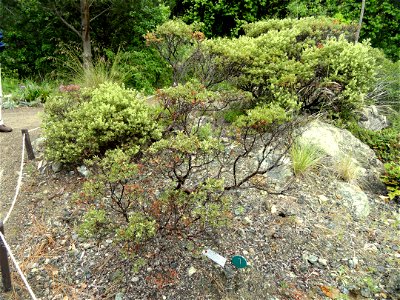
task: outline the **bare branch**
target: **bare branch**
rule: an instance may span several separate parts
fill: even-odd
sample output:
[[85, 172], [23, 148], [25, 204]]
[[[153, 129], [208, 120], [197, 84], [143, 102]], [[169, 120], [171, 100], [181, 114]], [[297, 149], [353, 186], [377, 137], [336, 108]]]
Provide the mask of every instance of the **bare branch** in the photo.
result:
[[60, 12], [56, 9], [54, 9], [54, 10], [56, 14], [65, 25], [74, 32], [81, 38], [81, 33], [71, 24], [65, 20]]
[[107, 8], [95, 16], [96, 17], [91, 18], [89, 22], [91, 22], [97, 18], [102, 15], [106, 12], [112, 8], [110, 7]]

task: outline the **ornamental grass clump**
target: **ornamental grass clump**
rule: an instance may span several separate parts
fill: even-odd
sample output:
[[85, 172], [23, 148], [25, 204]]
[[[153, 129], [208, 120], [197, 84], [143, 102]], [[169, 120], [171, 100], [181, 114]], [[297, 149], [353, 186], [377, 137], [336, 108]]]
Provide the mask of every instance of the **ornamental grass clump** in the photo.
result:
[[304, 175], [307, 172], [319, 167], [321, 165], [321, 161], [324, 155], [321, 149], [314, 144], [299, 140], [293, 144], [290, 152], [291, 160], [292, 158], [293, 171], [296, 176]]
[[350, 156], [343, 156], [336, 162], [335, 166], [335, 170], [338, 176], [342, 179], [348, 182], [354, 181], [355, 179], [356, 181], [360, 174], [360, 170], [359, 168], [352, 157]]

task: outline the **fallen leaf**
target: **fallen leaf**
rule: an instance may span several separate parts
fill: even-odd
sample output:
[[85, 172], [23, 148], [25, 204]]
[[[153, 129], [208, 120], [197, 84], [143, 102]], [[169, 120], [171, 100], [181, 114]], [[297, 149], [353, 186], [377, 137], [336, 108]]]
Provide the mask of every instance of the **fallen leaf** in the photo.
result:
[[325, 295], [331, 299], [337, 299], [339, 297], [340, 293], [341, 292], [337, 289], [336, 288], [322, 285], [320, 286], [319, 286], [321, 290]]

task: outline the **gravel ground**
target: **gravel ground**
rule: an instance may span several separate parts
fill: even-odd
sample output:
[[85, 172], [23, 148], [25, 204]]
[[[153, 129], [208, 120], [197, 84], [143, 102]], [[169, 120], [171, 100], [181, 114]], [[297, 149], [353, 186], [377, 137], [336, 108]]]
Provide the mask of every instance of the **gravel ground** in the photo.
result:
[[[143, 259], [139, 260], [130, 252], [120, 248], [112, 235], [98, 240], [82, 240], [75, 232], [85, 208], [84, 204], [73, 200], [72, 194], [78, 190], [84, 179], [74, 170], [54, 173], [49, 165], [44, 169], [42, 159], [39, 154], [37, 160], [26, 164], [23, 188], [16, 212], [10, 220], [8, 237], [24, 272], [38, 297], [42, 299], [267, 299], [400, 299], [400, 229], [399, 206], [394, 203], [388, 203], [385, 198], [372, 193], [368, 194], [371, 212], [367, 219], [356, 219], [336, 194], [338, 180], [327, 172], [313, 173], [295, 182], [291, 190], [283, 195], [272, 195], [252, 189], [235, 191], [231, 225], [206, 234], [200, 239], [187, 241], [176, 238], [157, 240], [140, 250]], [[13, 275], [14, 292], [0, 295], [1, 299], [30, 299], [17, 276]], [[205, 249], [211, 249], [229, 259], [224, 270], [200, 253]], [[235, 255], [241, 255], [248, 260], [249, 266], [239, 270], [231, 265], [230, 260]], [[21, 146], [9, 139], [9, 148]], [[3, 211], [9, 201], [2, 195]], [[8, 168], [2, 157], [2, 168]]]

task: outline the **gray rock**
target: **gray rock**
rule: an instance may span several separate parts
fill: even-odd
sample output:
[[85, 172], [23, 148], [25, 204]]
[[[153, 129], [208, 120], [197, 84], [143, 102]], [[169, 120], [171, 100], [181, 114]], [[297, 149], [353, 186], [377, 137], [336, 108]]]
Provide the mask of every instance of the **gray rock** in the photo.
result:
[[354, 269], [358, 266], [359, 262], [357, 257], [352, 257], [354, 258], [349, 259], [348, 263], [349, 267]]
[[61, 162], [53, 162], [51, 166], [52, 169], [54, 173], [57, 173], [61, 171], [62, 170], [62, 166], [63, 166]]
[[191, 276], [197, 272], [197, 269], [195, 267], [191, 266], [187, 271], [188, 275]]
[[77, 170], [80, 175], [86, 178], [87, 177], [91, 174], [90, 173], [86, 166], [84, 165], [77, 167]]
[[377, 131], [388, 127], [390, 124], [385, 115], [380, 114], [378, 108], [374, 105], [370, 105], [372, 106], [365, 107], [360, 113], [360, 118], [359, 122], [358, 122], [360, 126], [366, 129]]
[[32, 142], [33, 149], [34, 147], [35, 152], [42, 152], [44, 151], [46, 138], [42, 137], [40, 137], [36, 139]]
[[324, 266], [327, 266], [327, 259], [319, 258], [318, 261], [318, 263]]
[[358, 218], [364, 218], [368, 216], [370, 212], [370, 208], [368, 198], [366, 194], [357, 186], [348, 183], [342, 182], [337, 182], [336, 196], [342, 201], [343, 205], [348, 207], [353, 214]]
[[307, 260], [312, 264], [313, 264], [317, 263], [318, 259], [318, 257], [314, 255], [309, 255]]
[[115, 300], [123, 300], [123, 293], [117, 293], [115, 296]]
[[139, 277], [135, 276], [133, 278], [132, 276], [131, 282], [135, 283], [139, 281]]
[[400, 295], [400, 272], [395, 272], [391, 274], [390, 274], [388, 279], [387, 282], [387, 287], [390, 291], [396, 295]]
[[337, 128], [333, 125], [327, 124], [317, 120], [308, 124], [301, 135], [302, 140], [316, 145], [319, 148], [334, 162], [340, 161], [344, 157], [351, 157], [354, 162], [356, 167], [360, 169], [359, 182], [362, 187], [377, 192], [381, 190], [384, 191], [385, 187], [380, 181], [380, 177], [384, 170], [383, 164], [378, 160], [373, 150], [356, 138], [347, 130]]
[[362, 288], [361, 291], [361, 295], [366, 298], [370, 298], [371, 296], [371, 291], [367, 288]]

